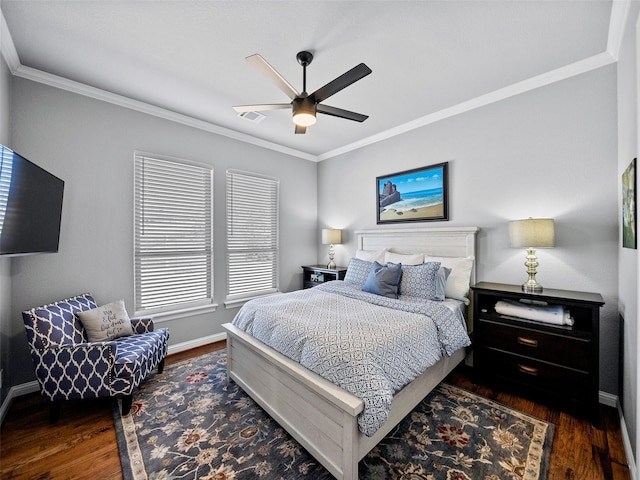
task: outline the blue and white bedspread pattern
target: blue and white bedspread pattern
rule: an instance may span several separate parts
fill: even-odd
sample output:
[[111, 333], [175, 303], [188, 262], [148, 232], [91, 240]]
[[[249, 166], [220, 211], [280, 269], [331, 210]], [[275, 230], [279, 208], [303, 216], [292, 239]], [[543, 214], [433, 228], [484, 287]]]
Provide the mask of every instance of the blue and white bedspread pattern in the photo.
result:
[[393, 395], [445, 355], [450, 355], [460, 348], [471, 345], [459, 312], [454, 312], [440, 302], [397, 300], [360, 291], [357, 287], [338, 281], [331, 281], [313, 288], [249, 301], [240, 310], [233, 321], [234, 325], [274, 349], [363, 400], [365, 408], [358, 418], [359, 429], [367, 436], [373, 435], [387, 420]]

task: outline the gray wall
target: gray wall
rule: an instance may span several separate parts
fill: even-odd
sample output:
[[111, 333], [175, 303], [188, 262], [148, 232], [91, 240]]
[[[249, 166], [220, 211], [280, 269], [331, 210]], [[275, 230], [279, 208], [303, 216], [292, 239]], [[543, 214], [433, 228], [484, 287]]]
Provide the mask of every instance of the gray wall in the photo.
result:
[[[637, 419], [638, 332], [638, 251], [622, 247], [621, 233], [620, 232], [618, 265], [619, 271], [619, 305], [620, 315], [625, 319], [622, 340], [622, 382], [620, 395], [625, 423], [632, 448], [637, 459], [638, 434]], [[637, 77], [637, 60], [640, 47], [636, 26], [639, 16], [640, 4], [634, 1], [630, 7], [630, 13], [628, 17], [618, 64], [618, 151], [618, 180], [633, 158], [637, 157], [639, 152], [638, 113], [638, 100], [640, 78]], [[621, 205], [621, 190], [619, 196], [619, 205]], [[621, 219], [621, 210], [618, 215]]]
[[223, 302], [227, 291], [225, 251], [225, 171], [229, 167], [276, 176], [280, 179], [281, 258], [280, 265], [281, 291], [299, 289], [302, 283], [301, 266], [315, 261], [317, 250], [317, 164], [106, 103], [15, 77], [14, 81], [12, 130], [13, 149], [66, 181], [59, 253], [12, 258], [11, 352], [13, 385], [34, 379], [20, 314], [22, 310], [87, 291], [92, 292], [99, 304], [124, 297], [129, 312], [133, 312], [133, 151], [140, 150], [214, 165], [215, 278], [215, 300], [220, 305], [215, 313], [188, 317], [161, 323], [171, 330], [170, 346], [221, 333], [221, 324], [232, 320], [237, 309], [225, 309]]
[[[376, 227], [376, 176], [447, 161], [450, 168], [450, 221], [417, 224], [423, 226], [472, 225], [481, 227], [477, 242], [477, 280], [519, 284], [526, 280], [524, 250], [508, 248], [508, 220], [530, 217], [553, 217], [556, 221], [556, 249], [538, 250], [538, 281], [548, 288], [599, 292], [607, 302], [601, 312], [600, 389], [617, 394], [618, 343], [617, 285], [618, 227], [618, 176], [616, 158], [616, 67], [612, 65], [453, 117], [320, 163], [318, 171], [320, 227], [346, 228], [346, 244], [336, 247], [336, 262], [345, 266], [356, 247], [353, 230]], [[319, 246], [319, 258], [326, 257], [326, 248]], [[410, 228], [416, 224], [399, 224]]]
[[[3, 373], [3, 377], [8, 370], [8, 363], [10, 347], [9, 342], [10, 336], [7, 332], [11, 331], [11, 280], [10, 276], [11, 258], [0, 258], [0, 369]], [[6, 145], [10, 145], [10, 122], [11, 118], [10, 111], [10, 105], [12, 78], [9, 70], [1, 54], [0, 57], [0, 144]], [[3, 387], [0, 391], [0, 405], [7, 396], [9, 382], [3, 378]]]

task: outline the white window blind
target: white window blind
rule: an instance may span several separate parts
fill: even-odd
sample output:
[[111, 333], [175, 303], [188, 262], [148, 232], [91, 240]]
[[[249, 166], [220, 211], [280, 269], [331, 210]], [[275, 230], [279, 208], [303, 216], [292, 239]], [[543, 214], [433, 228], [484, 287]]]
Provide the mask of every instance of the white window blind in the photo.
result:
[[13, 151], [2, 145], [0, 145], [0, 238], [2, 234], [8, 203], [9, 192], [11, 185], [13, 165]]
[[279, 183], [278, 179], [230, 169], [227, 173], [227, 241], [228, 276], [228, 301], [238, 300], [271, 293], [278, 292], [279, 240]]
[[181, 161], [150, 157], [136, 154], [135, 159], [135, 306], [136, 312], [159, 312], [184, 309], [213, 303], [213, 232], [212, 211], [213, 169]]

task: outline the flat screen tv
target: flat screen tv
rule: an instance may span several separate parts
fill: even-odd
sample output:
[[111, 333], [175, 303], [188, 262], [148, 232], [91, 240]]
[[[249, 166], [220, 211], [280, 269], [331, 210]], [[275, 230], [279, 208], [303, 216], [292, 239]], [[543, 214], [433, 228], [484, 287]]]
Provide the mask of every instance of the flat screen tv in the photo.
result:
[[59, 247], [60, 225], [61, 221], [64, 181], [58, 178], [5, 146], [0, 145], [0, 255], [16, 255], [57, 252]]

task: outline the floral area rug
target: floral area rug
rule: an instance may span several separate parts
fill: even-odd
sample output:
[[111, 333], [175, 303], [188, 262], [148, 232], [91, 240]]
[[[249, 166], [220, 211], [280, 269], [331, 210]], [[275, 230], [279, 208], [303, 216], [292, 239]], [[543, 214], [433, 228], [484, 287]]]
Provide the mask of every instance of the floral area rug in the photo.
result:
[[[156, 479], [242, 480], [246, 479], [291, 480], [326, 480], [334, 478], [235, 384], [226, 381], [226, 350], [216, 352], [166, 366], [163, 374], [151, 376], [135, 394], [131, 414], [121, 418], [118, 402], [114, 401], [113, 410], [124, 480]], [[381, 442], [359, 464], [359, 479], [364, 480], [400, 479], [405, 480], [545, 480], [547, 476], [554, 426], [461, 389], [442, 383], [430, 394]]]

